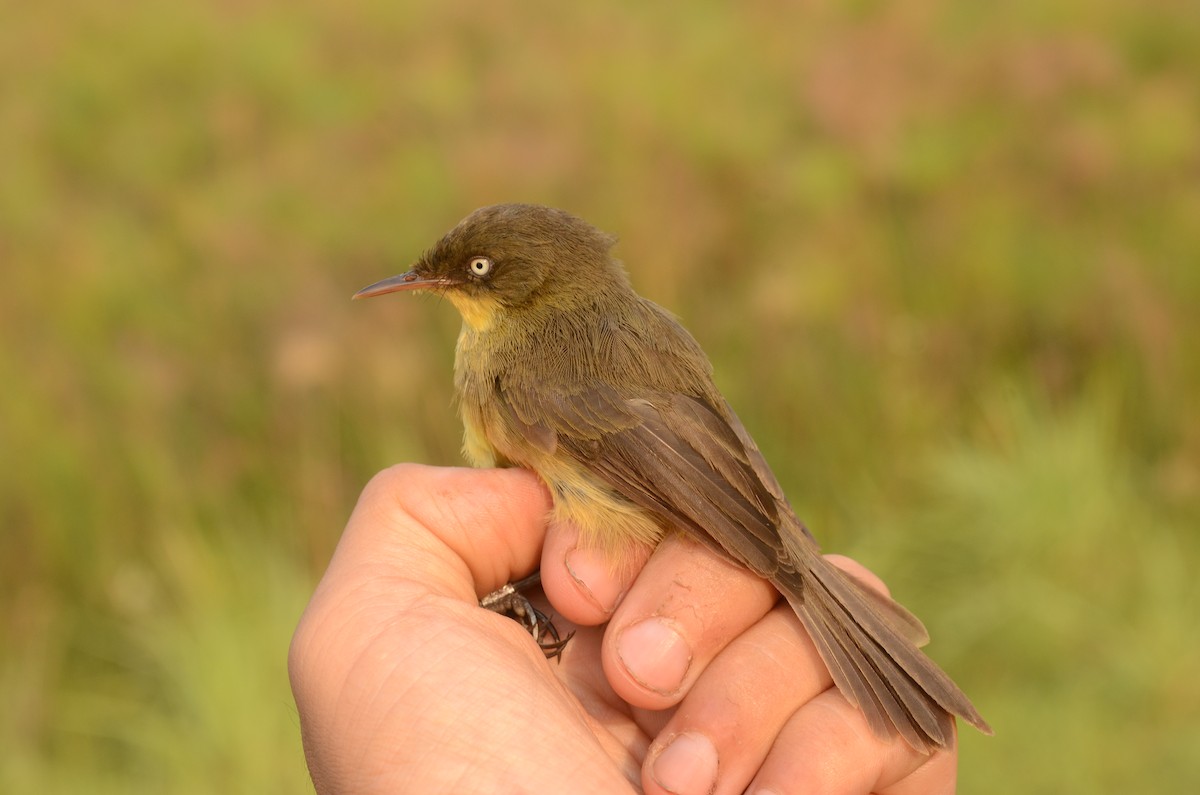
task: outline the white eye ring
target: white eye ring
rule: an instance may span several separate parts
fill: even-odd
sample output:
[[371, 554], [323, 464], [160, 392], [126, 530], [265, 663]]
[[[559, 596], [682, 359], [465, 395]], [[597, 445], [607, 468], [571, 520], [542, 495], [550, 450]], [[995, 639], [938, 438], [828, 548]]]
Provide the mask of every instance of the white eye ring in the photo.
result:
[[475, 257], [470, 260], [469, 267], [470, 271], [474, 276], [481, 277], [486, 276], [491, 270], [493, 263], [489, 257]]

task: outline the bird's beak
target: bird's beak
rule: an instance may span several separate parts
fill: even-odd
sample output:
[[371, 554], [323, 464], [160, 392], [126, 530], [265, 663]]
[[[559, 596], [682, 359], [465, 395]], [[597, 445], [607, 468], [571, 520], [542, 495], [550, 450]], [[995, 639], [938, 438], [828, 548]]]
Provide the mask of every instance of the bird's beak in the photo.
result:
[[411, 270], [404, 273], [379, 281], [361, 289], [353, 295], [352, 299], [372, 297], [400, 291], [416, 290], [426, 288], [446, 287], [451, 286], [455, 282], [445, 277], [423, 277], [415, 271]]

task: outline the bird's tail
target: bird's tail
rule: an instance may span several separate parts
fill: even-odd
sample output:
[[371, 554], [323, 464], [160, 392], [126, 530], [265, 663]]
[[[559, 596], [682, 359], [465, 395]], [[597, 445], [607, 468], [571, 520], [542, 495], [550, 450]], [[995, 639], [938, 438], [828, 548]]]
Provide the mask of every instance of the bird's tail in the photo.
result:
[[899, 734], [915, 749], [929, 751], [954, 744], [953, 714], [990, 735], [992, 730], [957, 685], [917, 647], [929, 639], [921, 623], [897, 603], [829, 563], [822, 556], [810, 553], [802, 556], [805, 570], [788, 573], [780, 572], [776, 584], [795, 610], [844, 696], [864, 713], [874, 734], [883, 738]]

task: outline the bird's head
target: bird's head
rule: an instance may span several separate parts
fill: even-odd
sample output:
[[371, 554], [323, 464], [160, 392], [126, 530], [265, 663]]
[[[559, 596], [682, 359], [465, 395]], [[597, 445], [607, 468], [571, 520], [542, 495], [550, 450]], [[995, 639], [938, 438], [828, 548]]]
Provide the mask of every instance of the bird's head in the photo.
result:
[[616, 239], [566, 211], [530, 204], [502, 204], [482, 208], [471, 213], [419, 258], [408, 271], [363, 288], [354, 298], [370, 297], [398, 291], [432, 289], [452, 301], [470, 327], [481, 331], [491, 327], [502, 314], [532, 311], [568, 311], [614, 289], [629, 290], [628, 280], [622, 268], [608, 253]]

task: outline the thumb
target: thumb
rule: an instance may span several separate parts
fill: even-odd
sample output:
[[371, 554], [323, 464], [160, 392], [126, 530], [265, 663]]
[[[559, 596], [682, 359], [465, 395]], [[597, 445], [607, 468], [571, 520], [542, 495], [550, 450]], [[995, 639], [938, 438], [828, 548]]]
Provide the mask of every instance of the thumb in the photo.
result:
[[527, 574], [537, 566], [545, 533], [546, 517], [551, 506], [547, 491], [536, 476], [523, 469], [478, 469], [434, 467], [402, 463], [378, 473], [363, 490], [322, 582], [337, 580], [350, 568], [359, 584], [371, 578], [390, 588], [406, 587], [472, 601], [511, 580]]

